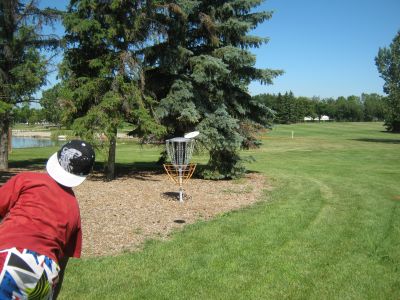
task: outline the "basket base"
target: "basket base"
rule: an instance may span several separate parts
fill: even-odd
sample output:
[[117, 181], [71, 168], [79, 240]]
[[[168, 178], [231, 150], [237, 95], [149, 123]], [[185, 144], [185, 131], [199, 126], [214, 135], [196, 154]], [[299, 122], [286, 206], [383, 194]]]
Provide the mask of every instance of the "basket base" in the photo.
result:
[[163, 164], [164, 168], [169, 178], [174, 182], [179, 185], [185, 184], [192, 176], [194, 172], [197, 165], [198, 164], [179, 165], [167, 164]]
[[169, 178], [178, 185], [179, 185], [179, 200], [182, 204], [183, 200], [183, 184], [187, 182], [192, 176], [195, 170], [196, 166], [196, 164], [181, 165], [165, 164], [164, 163], [164, 168]]

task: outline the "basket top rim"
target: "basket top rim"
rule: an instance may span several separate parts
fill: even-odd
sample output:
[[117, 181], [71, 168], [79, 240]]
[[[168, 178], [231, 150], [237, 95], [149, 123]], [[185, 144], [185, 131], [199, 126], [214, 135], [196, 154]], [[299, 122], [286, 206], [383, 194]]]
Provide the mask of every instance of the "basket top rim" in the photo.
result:
[[176, 137], [171, 139], [166, 140], [166, 142], [187, 142], [193, 140], [189, 138], [180, 137]]

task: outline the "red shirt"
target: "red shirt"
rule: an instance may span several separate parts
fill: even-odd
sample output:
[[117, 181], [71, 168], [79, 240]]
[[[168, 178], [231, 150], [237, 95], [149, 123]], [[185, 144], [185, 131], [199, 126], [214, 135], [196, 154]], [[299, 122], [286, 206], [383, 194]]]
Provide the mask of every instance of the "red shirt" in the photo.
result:
[[13, 177], [0, 188], [0, 218], [4, 218], [0, 224], [0, 249], [6, 249], [14, 247], [19, 248], [25, 248], [47, 256], [58, 262], [62, 257], [80, 257], [82, 241], [81, 223], [78, 203], [71, 188], [61, 186], [46, 173], [41, 173], [23, 172]]

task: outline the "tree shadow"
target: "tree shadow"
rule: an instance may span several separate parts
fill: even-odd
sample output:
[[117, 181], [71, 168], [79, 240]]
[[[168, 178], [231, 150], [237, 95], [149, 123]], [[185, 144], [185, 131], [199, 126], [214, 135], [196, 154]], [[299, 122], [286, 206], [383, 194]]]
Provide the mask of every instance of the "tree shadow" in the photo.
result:
[[361, 138], [357, 139], [352, 139], [352, 140], [364, 142], [382, 143], [393, 144], [400, 144], [400, 139], [393, 139], [375, 138]]
[[[162, 164], [157, 162], [136, 162], [132, 163], [115, 163], [116, 177], [118, 179], [124, 179], [132, 178], [144, 181], [158, 181], [159, 179], [155, 178], [154, 175], [165, 174], [164, 168]], [[9, 171], [0, 171], [0, 185], [4, 184], [11, 177], [23, 171], [44, 171], [46, 165], [47, 159], [26, 159], [28, 160], [12, 161], [9, 162]], [[94, 166], [92, 174], [88, 178], [88, 180], [95, 181], [107, 181], [104, 171], [104, 163], [100, 162], [96, 162]], [[192, 178], [198, 179], [202, 179], [201, 172], [206, 166], [202, 164], [198, 164]], [[256, 171], [247, 170], [246, 174], [253, 173], [259, 173]], [[165, 195], [169, 196], [176, 197], [171, 195]]]
[[[162, 174], [165, 172], [162, 164], [155, 162], [135, 162], [133, 163], [115, 163], [116, 178], [134, 178], [140, 180], [146, 181], [150, 180], [157, 181], [152, 175]], [[9, 162], [9, 171], [0, 171], [0, 185], [4, 184], [8, 179], [24, 171], [45, 171], [45, 167], [48, 159], [26, 159], [28, 160], [12, 161]], [[96, 162], [93, 168], [93, 172], [87, 179], [96, 181], [98, 180], [105, 181], [106, 177], [104, 171], [104, 163], [100, 162]]]
[[[133, 178], [139, 180], [146, 181], [150, 180], [155, 181], [159, 181], [152, 176], [154, 175], [161, 174], [164, 170], [162, 166], [154, 162], [137, 162], [133, 163], [115, 163], [115, 179]], [[88, 178], [88, 180], [97, 181], [107, 181], [105, 172], [104, 163], [100, 162], [96, 162], [92, 174]]]
[[400, 132], [396, 132], [384, 130], [382, 130], [378, 132], [389, 134], [392, 134], [397, 135], [395, 134], [400, 134]]
[[33, 170], [44, 169], [47, 162], [47, 159], [38, 158], [36, 159], [29, 159], [17, 161], [10, 161], [9, 164], [9, 168], [17, 168], [22, 169]]
[[47, 159], [27, 159], [29, 160], [15, 161], [9, 161], [9, 170], [7, 171], [0, 171], [0, 185], [4, 184], [7, 181], [12, 177], [24, 171], [32, 171], [45, 170], [45, 166], [47, 161]]
[[6, 182], [12, 177], [18, 174], [19, 173], [21, 173], [18, 171], [0, 171], [0, 186], [4, 184]]

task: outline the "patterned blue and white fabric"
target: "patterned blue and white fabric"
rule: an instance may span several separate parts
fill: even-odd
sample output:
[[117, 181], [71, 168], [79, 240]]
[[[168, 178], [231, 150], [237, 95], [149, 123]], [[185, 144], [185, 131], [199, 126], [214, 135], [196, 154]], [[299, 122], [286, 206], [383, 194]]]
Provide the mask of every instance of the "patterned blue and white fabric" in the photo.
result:
[[54, 289], [58, 281], [58, 274], [60, 270], [59, 266], [51, 259], [46, 256], [37, 254], [38, 253], [25, 249], [21, 250], [21, 251], [15, 248], [3, 250], [0, 251], [0, 300], [11, 299], [52, 299]]

